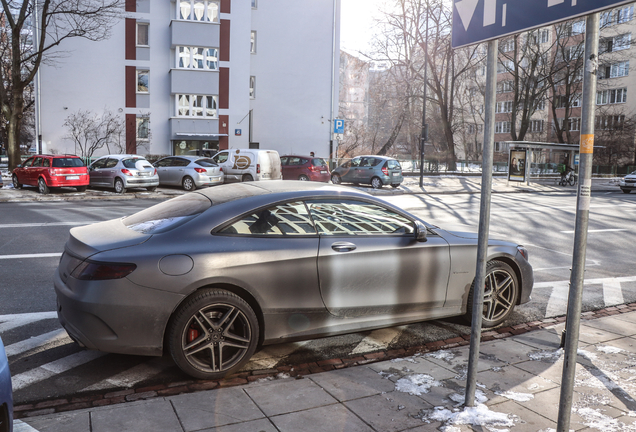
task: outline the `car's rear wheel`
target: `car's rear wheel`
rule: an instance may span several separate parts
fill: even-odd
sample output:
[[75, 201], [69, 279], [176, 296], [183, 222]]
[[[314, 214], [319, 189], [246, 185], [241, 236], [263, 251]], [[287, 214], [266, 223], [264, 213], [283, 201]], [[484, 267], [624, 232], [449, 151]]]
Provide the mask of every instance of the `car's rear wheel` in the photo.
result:
[[[516, 274], [511, 266], [501, 261], [494, 260], [487, 263], [484, 296], [482, 326], [485, 328], [495, 327], [505, 321], [512, 312], [517, 301], [519, 293], [519, 286]], [[472, 322], [472, 308], [474, 300], [474, 281], [468, 297], [466, 318], [468, 322]]]
[[168, 328], [168, 342], [171, 356], [182, 371], [196, 378], [203, 379], [218, 379], [237, 370], [245, 364], [253, 354], [258, 343], [259, 327], [257, 318], [251, 307], [243, 299], [228, 291], [216, 289], [204, 289], [196, 293], [178, 308]]
[[77, 192], [85, 192], [87, 190], [87, 186], [80, 186], [76, 187]]
[[146, 188], [148, 192], [152, 192], [156, 191], [157, 187], [158, 186], [151, 186], [153, 187], [148, 187]]
[[12, 181], [14, 188], [19, 189], [23, 188], [22, 187], [22, 184], [20, 183], [16, 174], [13, 174], [12, 177]]
[[126, 191], [126, 189], [123, 182], [120, 178], [116, 178], [114, 182], [114, 189], [116, 193], [120, 194], [124, 194]]
[[375, 189], [380, 189], [383, 185], [382, 181], [381, 179], [377, 177], [373, 177], [371, 180], [371, 186]]
[[38, 188], [40, 193], [43, 194], [47, 194], [50, 192], [50, 188], [47, 185], [45, 181], [41, 176], [38, 180]]
[[252, 176], [253, 175], [248, 174], [244, 174], [242, 178], [242, 182], [247, 182], [252, 181], [254, 180]]
[[395, 189], [395, 188], [399, 187], [399, 184], [391, 184], [391, 187]]
[[304, 175], [300, 175], [298, 179], [298, 180], [303, 181], [309, 181], [309, 180], [308, 176]]
[[335, 184], [341, 184], [341, 177], [337, 174], [332, 174], [331, 179], [332, 183]]
[[[622, 189], [622, 192], [628, 194], [631, 192], [631, 189]], [[14, 182], [14, 187], [15, 185], [15, 180]], [[15, 176], [14, 177], [15, 179]]]
[[183, 178], [182, 182], [182, 186], [184, 190], [189, 192], [192, 191], [196, 190], [197, 187], [194, 181], [191, 177], [187, 176]]

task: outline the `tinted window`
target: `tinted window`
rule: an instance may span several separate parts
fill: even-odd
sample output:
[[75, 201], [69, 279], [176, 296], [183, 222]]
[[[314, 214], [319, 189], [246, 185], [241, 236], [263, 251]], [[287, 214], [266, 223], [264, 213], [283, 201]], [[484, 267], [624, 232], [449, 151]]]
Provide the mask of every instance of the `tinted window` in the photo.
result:
[[30, 158], [26, 160], [22, 165], [24, 167], [26, 167], [31, 166], [35, 158]]
[[49, 167], [51, 166], [51, 162], [48, 158], [44, 158], [43, 161], [42, 166], [45, 167]]
[[42, 159], [43, 158], [40, 157], [36, 158], [33, 164], [34, 167], [38, 167], [42, 166]]
[[195, 162], [195, 163], [203, 167], [215, 167], [218, 165], [211, 159], [200, 159]]
[[[119, 160], [118, 159], [108, 158], [104, 166], [104, 168], [113, 168], [118, 164]], [[134, 168], [134, 165], [133, 166]]]
[[219, 232], [223, 234], [230, 234], [249, 235], [253, 234], [280, 235], [298, 235], [317, 234], [313, 226], [305, 205], [301, 202], [293, 202], [275, 206], [244, 216]]
[[319, 158], [315, 158], [311, 160], [313, 161], [312, 162], [313, 166], [327, 166], [326, 162], [323, 159]]
[[165, 158], [158, 161], [154, 164], [157, 167], [164, 167], [171, 166], [172, 160], [175, 158]]
[[320, 200], [307, 202], [308, 207], [319, 234], [328, 235], [375, 235], [398, 234], [409, 234], [414, 232], [414, 225], [412, 221], [389, 209], [373, 204], [360, 201], [348, 200]]
[[164, 202], [127, 217], [123, 218], [124, 225], [135, 231], [146, 234], [154, 234], [166, 232], [179, 226], [191, 220], [202, 213], [211, 206], [210, 200], [198, 194], [187, 194]]
[[97, 169], [102, 168], [104, 167], [107, 160], [107, 158], [103, 158], [96, 161], [92, 164], [91, 165], [91, 169]]
[[281, 157], [281, 165], [287, 165], [288, 159], [286, 156], [285, 157]]
[[138, 161], [142, 161], [145, 159], [135, 158], [129, 158], [131, 159], [126, 159], [122, 160], [122, 163], [125, 168], [129, 168], [134, 169], [136, 168], [136, 162]]
[[72, 158], [68, 157], [70, 158], [54, 158], [52, 161], [52, 166], [61, 168], [62, 167], [81, 167], [85, 166], [83, 162], [80, 158]]
[[[188, 166], [191, 162], [190, 160], [181, 158], [175, 158], [174, 163], [173, 162], [172, 166], [180, 167], [183, 167]], [[144, 167], [146, 167], [145, 164]]]
[[356, 167], [360, 166], [361, 158], [355, 158], [351, 160], [350, 163], [352, 167]]
[[399, 169], [401, 169], [401, 167], [398, 161], [396, 160], [390, 160], [388, 161], [387, 162], [388, 168], [392, 170]]

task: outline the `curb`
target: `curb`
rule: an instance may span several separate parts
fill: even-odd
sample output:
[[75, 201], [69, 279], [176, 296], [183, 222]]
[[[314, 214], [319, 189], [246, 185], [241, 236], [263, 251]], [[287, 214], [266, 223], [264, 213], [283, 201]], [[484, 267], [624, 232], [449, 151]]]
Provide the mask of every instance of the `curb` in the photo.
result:
[[[306, 375], [400, 358], [468, 345], [470, 344], [470, 333], [450, 339], [432, 342], [406, 349], [384, 350], [351, 357], [329, 359], [291, 366], [287, 365], [269, 369], [240, 372], [218, 380], [187, 380], [129, 389], [116, 389], [104, 394], [89, 393], [66, 398], [50, 399], [14, 406], [14, 418], [17, 419], [118, 404], [162, 397], [173, 396], [218, 388], [234, 387], [262, 380], [275, 380], [281, 375], [302, 379]], [[510, 337], [553, 326], [566, 321], [566, 316], [555, 317], [482, 332], [481, 342], [485, 342]], [[630, 303], [582, 313], [581, 317], [584, 321], [636, 311], [636, 303]]]

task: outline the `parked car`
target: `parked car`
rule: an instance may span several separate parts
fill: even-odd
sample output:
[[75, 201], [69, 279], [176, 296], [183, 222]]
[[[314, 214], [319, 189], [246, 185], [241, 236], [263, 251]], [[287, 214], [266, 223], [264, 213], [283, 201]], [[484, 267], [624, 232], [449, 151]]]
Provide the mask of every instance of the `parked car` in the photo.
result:
[[403, 182], [402, 170], [399, 162], [395, 159], [383, 156], [373, 156], [358, 156], [343, 164], [332, 171], [331, 177], [332, 183], [337, 184], [344, 182], [359, 184], [369, 184], [375, 189], [381, 188], [384, 185], [390, 185], [395, 189]]
[[2, 340], [0, 337], [0, 432], [12, 432], [13, 428], [13, 406], [12, 391], [11, 374], [10, 374], [8, 361]]
[[224, 182], [222, 170], [212, 159], [199, 156], [172, 156], [161, 159], [154, 164], [159, 178], [159, 184], [164, 185], [180, 186], [187, 191], [192, 191], [199, 187], [209, 186], [221, 184]]
[[623, 193], [629, 193], [633, 190], [636, 190], [636, 171], [633, 172], [620, 179], [619, 184], [620, 187]]
[[281, 157], [282, 177], [285, 180], [315, 181], [324, 182], [329, 182], [331, 175], [327, 164], [324, 159], [310, 156], [305, 156], [287, 155]]
[[224, 174], [224, 180], [226, 183], [233, 182], [258, 181], [265, 180], [277, 180], [282, 179], [281, 164], [279, 153], [273, 150], [255, 149], [234, 149], [232, 150], [223, 150], [214, 155], [212, 159], [221, 166]]
[[[257, 346], [367, 330], [465, 314], [469, 323], [478, 244], [477, 235], [443, 230], [362, 191], [329, 184], [293, 181], [273, 181], [221, 185], [186, 194], [125, 217], [72, 229], [54, 278], [59, 320], [70, 336], [84, 347], [114, 353], [161, 356], [165, 349], [184, 372], [198, 378], [217, 379], [239, 369], [253, 354]], [[489, 240], [483, 320], [485, 328], [503, 323], [515, 306], [529, 301], [534, 278], [526, 249], [515, 243]]]
[[121, 194], [125, 193], [128, 188], [145, 188], [149, 191], [155, 191], [159, 183], [159, 177], [154, 166], [143, 157], [138, 155], [122, 154], [115, 154], [101, 157], [95, 161], [89, 166], [90, 184], [91, 187], [99, 187], [114, 188], [115, 192]]
[[13, 186], [19, 190], [23, 186], [37, 186], [41, 194], [48, 194], [52, 188], [65, 187], [73, 187], [80, 192], [84, 192], [89, 184], [89, 177], [87, 168], [82, 159], [74, 155], [36, 155], [31, 157], [14, 169], [12, 176]]

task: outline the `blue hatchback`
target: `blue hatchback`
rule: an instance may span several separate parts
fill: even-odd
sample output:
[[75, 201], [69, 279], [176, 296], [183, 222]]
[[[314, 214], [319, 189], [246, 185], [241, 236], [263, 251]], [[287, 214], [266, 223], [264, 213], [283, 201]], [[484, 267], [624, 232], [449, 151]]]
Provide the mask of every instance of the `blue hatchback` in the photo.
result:
[[13, 432], [13, 410], [12, 391], [11, 376], [9, 370], [9, 365], [2, 340], [0, 337], [0, 432]]
[[403, 180], [402, 171], [400, 164], [396, 159], [383, 156], [373, 155], [371, 156], [360, 156], [356, 157], [333, 170], [331, 177], [332, 183], [337, 184], [345, 182], [357, 184], [370, 184], [374, 189], [378, 189], [385, 185], [390, 185], [394, 188], [397, 188]]

